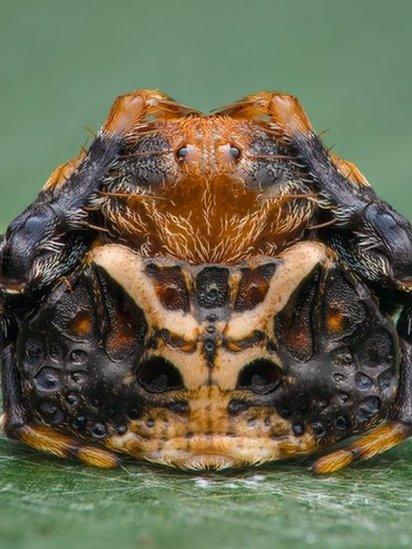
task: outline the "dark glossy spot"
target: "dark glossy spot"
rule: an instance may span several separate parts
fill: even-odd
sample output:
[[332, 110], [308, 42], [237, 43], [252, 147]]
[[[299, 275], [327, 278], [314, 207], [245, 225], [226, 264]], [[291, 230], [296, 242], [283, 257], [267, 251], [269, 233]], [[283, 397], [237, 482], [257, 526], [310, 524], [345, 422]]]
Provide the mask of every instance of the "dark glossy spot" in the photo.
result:
[[79, 401], [79, 397], [77, 394], [73, 393], [68, 393], [66, 397], [66, 401], [70, 406], [74, 406], [78, 405]]
[[348, 428], [349, 424], [349, 423], [348, 419], [344, 416], [339, 416], [336, 420], [335, 425], [336, 423], [336, 427], [340, 430], [345, 430]]
[[287, 406], [284, 406], [280, 408], [279, 412], [282, 417], [286, 419], [287, 419], [291, 418], [293, 413], [291, 408]]
[[252, 427], [253, 426], [256, 424], [256, 419], [252, 417], [247, 420], [248, 426]]
[[69, 356], [69, 361], [74, 364], [78, 365], [83, 364], [87, 361], [87, 353], [81, 349], [72, 350]]
[[57, 425], [61, 423], [64, 419], [64, 414], [62, 410], [55, 404], [50, 401], [46, 400], [41, 402], [39, 407], [46, 420], [48, 424]]
[[365, 421], [369, 419], [378, 412], [381, 406], [381, 400], [377, 397], [369, 397], [362, 402], [357, 412], [357, 418], [361, 421]]
[[43, 356], [43, 348], [35, 343], [31, 342], [28, 342], [26, 348], [26, 356], [29, 358], [33, 359], [37, 359]]
[[73, 372], [71, 375], [72, 380], [77, 383], [81, 383], [87, 380], [87, 374], [84, 372], [79, 371], [77, 372]]
[[46, 367], [41, 370], [34, 378], [35, 382], [37, 388], [44, 391], [54, 391], [60, 389], [61, 385], [60, 373], [53, 369]]
[[133, 419], [137, 419], [139, 418], [141, 414], [141, 410], [138, 408], [129, 408], [127, 412], [128, 417], [133, 420]]
[[229, 151], [231, 156], [234, 160], [238, 160], [241, 156], [241, 152], [239, 148], [233, 145], [230, 145], [230, 147]]
[[60, 361], [62, 357], [62, 352], [57, 346], [53, 344], [54, 345], [50, 345], [49, 351], [49, 355], [52, 360], [55, 361]]
[[349, 400], [349, 396], [348, 394], [344, 392], [339, 392], [341, 393], [338, 393], [337, 397], [340, 401], [344, 403], [348, 401]]
[[137, 379], [140, 385], [149, 392], [160, 393], [179, 389], [183, 387], [183, 380], [181, 374], [174, 365], [162, 357], [153, 357], [142, 363], [138, 369], [137, 374]]
[[152, 428], [155, 424], [154, 420], [152, 418], [148, 418], [146, 421], [146, 425], [148, 428]]
[[176, 152], [176, 157], [180, 160], [184, 160], [188, 154], [189, 150], [190, 149], [186, 146], [181, 146]]
[[100, 399], [96, 396], [91, 399], [91, 404], [96, 407], [98, 407], [100, 404]]
[[169, 403], [167, 407], [172, 411], [176, 413], [183, 414], [188, 412], [189, 410], [189, 404], [185, 401], [178, 401], [170, 403]]
[[206, 315], [206, 320], [209, 322], [215, 322], [219, 319], [218, 318], [217, 314], [213, 313]]
[[126, 433], [127, 429], [125, 425], [119, 425], [116, 427], [116, 431], [118, 435], [122, 435]]
[[393, 380], [393, 375], [392, 370], [388, 369], [378, 376], [378, 384], [381, 390], [383, 391], [389, 388], [391, 384], [392, 378]]
[[317, 421], [318, 422], [314, 422], [312, 427], [315, 434], [319, 436], [323, 434], [325, 432], [325, 428], [323, 424], [321, 422]]
[[95, 424], [94, 424], [90, 431], [93, 437], [98, 438], [102, 438], [106, 436], [107, 435], [107, 431], [105, 425], [101, 423], [97, 423]]
[[76, 429], [80, 429], [85, 426], [86, 422], [86, 417], [83, 415], [78, 415], [73, 419], [71, 423], [74, 428]]
[[247, 402], [241, 400], [235, 399], [234, 399], [229, 402], [228, 407], [228, 411], [230, 415], [236, 415], [250, 408], [250, 404]]
[[212, 339], [206, 339], [204, 343], [204, 346], [205, 352], [209, 354], [212, 353], [216, 350], [216, 344], [214, 340]]
[[346, 377], [343, 374], [339, 373], [335, 373], [334, 372], [333, 377], [336, 382], [340, 382], [344, 381]]
[[243, 367], [239, 375], [237, 386], [238, 389], [249, 390], [259, 394], [266, 394], [276, 389], [280, 386], [282, 378], [282, 373], [279, 367], [274, 363], [266, 359], [257, 359]]
[[370, 377], [366, 375], [361, 372], [360, 372], [356, 374], [355, 379], [355, 383], [358, 388], [362, 390], [366, 390], [371, 389], [373, 385], [373, 381]]
[[297, 436], [299, 436], [303, 435], [304, 431], [304, 425], [301, 423], [295, 423], [292, 428], [293, 429], [293, 433]]

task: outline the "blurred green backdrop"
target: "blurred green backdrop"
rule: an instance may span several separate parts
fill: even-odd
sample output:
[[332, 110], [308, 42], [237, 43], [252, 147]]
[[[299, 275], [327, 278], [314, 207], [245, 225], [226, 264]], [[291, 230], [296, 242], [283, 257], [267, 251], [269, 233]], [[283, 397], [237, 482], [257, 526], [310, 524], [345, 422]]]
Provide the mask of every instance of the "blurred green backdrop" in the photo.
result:
[[[76, 153], [88, 135], [83, 127], [98, 129], [115, 95], [140, 87], [158, 87], [183, 102], [206, 110], [261, 89], [281, 89], [298, 95], [318, 130], [329, 129], [325, 139], [338, 153], [356, 162], [382, 195], [407, 216], [412, 217], [410, 182], [412, 135], [411, 85], [412, 3], [408, 0], [253, 0], [133, 0], [101, 1], [0, 0], [1, 116], [0, 149], [0, 230], [31, 201], [53, 168]], [[282, 546], [355, 547], [412, 546], [411, 446], [397, 449], [367, 465], [345, 472], [337, 478], [314, 480], [302, 466], [277, 466], [255, 473], [197, 477], [174, 474], [155, 468], [129, 468], [108, 474], [47, 459], [2, 440], [0, 462], [0, 544], [9, 547], [114, 547], [175, 547], [278, 547]]]

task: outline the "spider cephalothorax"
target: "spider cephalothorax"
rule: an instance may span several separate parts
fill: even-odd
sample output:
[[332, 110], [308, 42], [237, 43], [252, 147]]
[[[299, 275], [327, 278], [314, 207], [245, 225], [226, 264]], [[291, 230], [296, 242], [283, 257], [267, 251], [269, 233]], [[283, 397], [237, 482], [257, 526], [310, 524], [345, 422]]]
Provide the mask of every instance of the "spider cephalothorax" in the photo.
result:
[[[36, 201], [11, 223], [0, 245], [1, 320], [3, 359], [4, 426], [9, 435], [45, 451], [105, 467], [115, 466], [121, 454], [187, 468], [218, 468], [264, 462], [314, 452], [350, 436], [372, 430], [350, 446], [316, 461], [316, 472], [334, 471], [356, 459], [367, 458], [400, 442], [410, 434], [412, 420], [410, 350], [411, 331], [410, 284], [412, 273], [412, 233], [409, 223], [379, 198], [354, 165], [326, 151], [294, 96], [266, 92], [254, 95], [208, 116], [174, 102], [158, 91], [141, 91], [118, 98], [90, 149], [53, 172]], [[400, 310], [397, 331], [391, 315]]]

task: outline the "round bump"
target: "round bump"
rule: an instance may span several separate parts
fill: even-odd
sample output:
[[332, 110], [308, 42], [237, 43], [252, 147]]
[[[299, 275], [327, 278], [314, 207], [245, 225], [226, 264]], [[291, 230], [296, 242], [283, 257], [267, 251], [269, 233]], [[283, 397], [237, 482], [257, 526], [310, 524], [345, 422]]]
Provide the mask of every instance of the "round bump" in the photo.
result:
[[358, 410], [356, 415], [359, 420], [363, 422], [368, 420], [374, 415], [378, 412], [381, 407], [381, 401], [379, 397], [373, 396], [365, 399], [361, 404]]
[[79, 371], [75, 371], [77, 372], [72, 372], [71, 377], [71, 379], [76, 383], [80, 383], [78, 384], [85, 382], [87, 378], [87, 374], [85, 372]]
[[298, 423], [293, 424], [292, 430], [296, 437], [297, 436], [302, 436], [304, 432], [304, 425], [300, 422], [296, 422]]
[[388, 369], [378, 376], [377, 380], [379, 388], [383, 391], [387, 390], [391, 385], [391, 383], [393, 379], [394, 378], [393, 373], [390, 369]]
[[256, 418], [252, 417], [250, 417], [249, 419], [248, 417], [247, 423], [249, 427], [252, 427], [256, 425]]
[[30, 359], [36, 360], [42, 358], [43, 356], [43, 347], [39, 344], [35, 342], [29, 340], [26, 344], [26, 356]]
[[146, 421], [146, 426], [149, 428], [153, 428], [155, 424], [155, 422], [152, 418], [148, 418]]
[[68, 393], [66, 396], [66, 401], [69, 406], [77, 406], [79, 403], [79, 396], [75, 393]]
[[100, 405], [100, 400], [97, 396], [93, 396], [95, 397], [92, 397], [91, 402], [92, 406], [97, 407]]
[[325, 432], [325, 428], [323, 424], [319, 421], [315, 421], [312, 426], [314, 433], [318, 436], [320, 436], [324, 434]]
[[282, 379], [282, 373], [279, 367], [271, 361], [266, 359], [257, 359], [243, 367], [239, 375], [237, 386], [238, 389], [249, 390], [257, 394], [266, 394], [275, 390], [280, 386]]
[[80, 349], [75, 349], [70, 352], [69, 357], [69, 361], [73, 364], [79, 365], [83, 364], [88, 361], [87, 360], [88, 356], [86, 352], [84, 350]]
[[83, 415], [78, 415], [73, 419], [71, 423], [72, 427], [76, 429], [80, 429], [84, 427], [86, 423], [86, 417]]
[[337, 349], [332, 352], [332, 359], [337, 366], [349, 366], [354, 363], [353, 362], [353, 356], [351, 350], [347, 347], [343, 347]]
[[127, 427], [124, 425], [118, 425], [116, 428], [116, 433], [119, 435], [124, 435], [127, 431]]
[[370, 377], [365, 374], [361, 372], [360, 372], [356, 374], [355, 379], [355, 383], [357, 387], [361, 390], [365, 391], [370, 390], [373, 386], [373, 381]]
[[340, 416], [336, 419], [335, 424], [338, 430], [344, 430], [348, 429], [349, 425], [349, 421], [347, 417], [345, 416]]
[[102, 438], [106, 436], [107, 434], [107, 430], [105, 425], [101, 423], [95, 423], [90, 430], [91, 435], [96, 438]]
[[340, 402], [345, 403], [349, 401], [349, 396], [348, 394], [344, 392], [341, 392], [337, 394], [337, 397]]
[[216, 322], [218, 319], [218, 315], [214, 313], [211, 313], [206, 316], [206, 320], [209, 322]]
[[139, 408], [129, 408], [127, 411], [127, 415], [131, 420], [135, 420], [139, 418], [141, 414], [141, 412]]
[[61, 387], [61, 377], [60, 372], [54, 369], [47, 367], [41, 369], [34, 379], [37, 389], [44, 391], [58, 391]]
[[280, 406], [279, 412], [281, 416], [285, 419], [289, 419], [292, 417], [293, 413], [292, 409], [289, 406], [285, 405], [281, 407]]
[[41, 412], [45, 418], [47, 422], [52, 425], [57, 425], [63, 422], [64, 418], [64, 413], [56, 404], [49, 400], [45, 400], [40, 403], [39, 408]]
[[183, 414], [187, 413], [189, 410], [189, 405], [187, 401], [175, 401], [177, 402], [172, 402], [168, 404], [168, 408], [172, 411], [176, 413]]
[[49, 348], [49, 356], [51, 360], [55, 362], [59, 362], [62, 360], [63, 354], [61, 349], [55, 344], [51, 344]]
[[183, 386], [183, 380], [181, 374], [174, 365], [162, 357], [158, 356], [144, 361], [137, 370], [137, 379], [139, 384], [148, 391], [154, 393], [161, 393], [181, 389]]
[[341, 373], [334, 373], [333, 375], [333, 379], [337, 382], [339, 383], [345, 380], [346, 378], [346, 376]]
[[237, 399], [233, 399], [229, 402], [228, 407], [228, 413], [233, 416], [241, 413], [249, 409], [250, 407], [250, 403]]
[[205, 340], [204, 345], [204, 349], [206, 353], [207, 354], [211, 354], [215, 352], [216, 350], [216, 344], [214, 340], [209, 338]]

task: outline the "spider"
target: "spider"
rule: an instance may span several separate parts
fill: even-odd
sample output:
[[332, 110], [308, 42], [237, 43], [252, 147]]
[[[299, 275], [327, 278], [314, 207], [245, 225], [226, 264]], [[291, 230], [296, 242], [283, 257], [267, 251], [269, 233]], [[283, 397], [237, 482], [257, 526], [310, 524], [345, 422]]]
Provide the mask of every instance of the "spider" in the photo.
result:
[[[327, 151], [295, 96], [268, 91], [249, 96], [207, 116], [154, 90], [139, 90], [116, 99], [103, 126], [88, 149], [54, 171], [35, 200], [9, 226], [0, 243], [0, 307], [4, 425], [7, 435], [42, 451], [101, 467], [116, 467], [122, 454], [176, 467], [195, 469], [237, 467], [322, 452], [312, 467], [316, 473], [334, 472], [357, 460], [368, 459], [400, 443], [411, 434], [412, 416], [411, 342], [412, 231], [409, 222], [379, 197], [354, 164]], [[359, 437], [336, 450], [333, 445], [355, 435]]]

